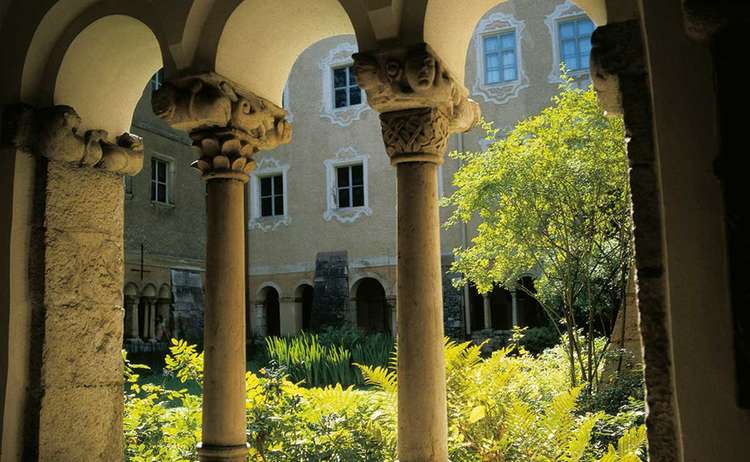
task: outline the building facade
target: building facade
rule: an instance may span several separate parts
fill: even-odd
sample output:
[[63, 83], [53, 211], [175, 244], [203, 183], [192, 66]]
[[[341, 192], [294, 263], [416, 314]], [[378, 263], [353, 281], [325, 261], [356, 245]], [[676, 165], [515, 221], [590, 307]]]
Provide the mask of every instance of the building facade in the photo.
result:
[[[248, 288], [249, 294], [248, 321], [255, 334], [291, 334], [305, 328], [346, 321], [366, 329], [395, 333], [396, 285], [396, 179], [381, 140], [379, 115], [368, 106], [364, 92], [356, 84], [350, 56], [358, 50], [354, 36], [337, 36], [320, 41], [304, 51], [293, 66], [284, 94], [284, 106], [296, 126], [292, 143], [256, 155], [257, 165], [248, 187], [249, 218]], [[501, 136], [522, 119], [541, 110], [559, 90], [561, 61], [582, 86], [588, 85], [590, 38], [594, 25], [584, 12], [568, 1], [550, 0], [531, 2], [516, 0], [499, 4], [484, 15], [475, 28], [466, 57], [465, 84], [486, 120], [493, 122]], [[458, 225], [441, 231], [445, 335], [462, 339], [476, 331], [509, 329], [515, 325], [534, 325], [542, 321], [538, 306], [520, 291], [496, 288], [492, 293], [481, 295], [472, 287], [457, 289], [450, 283], [457, 275], [449, 273], [454, 248], [468, 244], [474, 227]], [[451, 136], [447, 150], [482, 150], [489, 143], [480, 129]], [[451, 177], [459, 167], [458, 160], [447, 158], [438, 171], [438, 195], [445, 196], [452, 192]], [[451, 211], [441, 209], [442, 223]], [[531, 277], [519, 282], [534, 287]]]
[[132, 352], [166, 351], [170, 338], [182, 338], [195, 343], [202, 343], [203, 329], [203, 283], [206, 237], [205, 184], [190, 165], [196, 156], [190, 138], [183, 132], [175, 130], [154, 115], [151, 105], [151, 93], [161, 85], [161, 71], [148, 82], [136, 107], [131, 132], [143, 138], [145, 150], [143, 168], [139, 174], [124, 178], [124, 207], [125, 281], [124, 292], [125, 326], [124, 335], [125, 347]]

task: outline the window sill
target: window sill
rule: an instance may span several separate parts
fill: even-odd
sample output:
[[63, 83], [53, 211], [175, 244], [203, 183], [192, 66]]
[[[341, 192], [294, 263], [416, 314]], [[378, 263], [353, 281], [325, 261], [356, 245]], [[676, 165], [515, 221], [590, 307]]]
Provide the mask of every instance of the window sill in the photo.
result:
[[171, 203], [165, 203], [157, 201], [151, 200], [151, 206], [156, 208], [169, 209], [173, 209], [175, 208], [175, 204]]

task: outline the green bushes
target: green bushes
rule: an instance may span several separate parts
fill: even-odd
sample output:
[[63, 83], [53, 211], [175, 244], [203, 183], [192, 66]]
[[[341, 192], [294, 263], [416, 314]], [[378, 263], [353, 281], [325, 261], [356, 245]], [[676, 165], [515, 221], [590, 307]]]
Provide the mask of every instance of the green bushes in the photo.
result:
[[302, 333], [293, 337], [266, 337], [266, 349], [269, 360], [285, 370], [291, 380], [295, 382], [303, 381], [306, 385], [315, 387], [338, 384], [345, 386], [362, 384], [362, 375], [353, 363], [377, 366], [385, 366], [394, 349], [394, 342], [392, 337], [380, 334], [366, 336], [354, 327], [349, 329], [327, 330], [320, 334]]
[[[526, 354], [510, 355], [510, 350], [497, 351], [490, 358], [482, 358], [477, 345], [448, 343], [445, 349], [447, 378], [450, 458], [454, 462], [480, 462], [484, 461], [527, 462], [531, 461], [634, 462], [640, 461], [646, 434], [629, 412], [611, 415], [596, 409], [583, 409], [578, 388], [569, 390], [565, 353], [559, 346], [535, 357]], [[303, 387], [295, 384], [281, 368], [264, 368], [257, 374], [247, 372], [247, 432], [250, 460], [255, 462], [396, 461], [396, 407], [397, 377], [392, 367], [361, 365], [363, 379], [371, 388], [364, 390], [341, 386]], [[155, 385], [139, 386], [135, 369], [126, 363], [125, 454], [129, 461], [196, 461], [195, 446], [200, 439], [200, 397], [185, 390], [169, 391]], [[174, 341], [166, 369], [185, 383], [198, 384], [202, 370], [202, 356], [184, 342]], [[597, 425], [614, 420], [617, 425], [606, 425], [607, 434], [596, 434]], [[643, 404], [629, 400], [636, 410]]]

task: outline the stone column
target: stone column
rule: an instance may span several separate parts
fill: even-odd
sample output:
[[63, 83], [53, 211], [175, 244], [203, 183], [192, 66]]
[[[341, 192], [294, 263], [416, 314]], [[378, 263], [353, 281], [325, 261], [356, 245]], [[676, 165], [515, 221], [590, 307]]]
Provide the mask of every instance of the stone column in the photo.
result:
[[29, 400], [26, 404], [26, 419], [24, 460], [116, 460], [122, 458], [123, 373], [122, 369], [124, 260], [123, 255], [123, 174], [133, 175], [140, 171], [143, 161], [142, 143], [138, 138], [125, 134], [113, 139], [104, 130], [81, 130], [81, 120], [72, 107], [65, 106], [37, 109], [26, 106], [7, 108], [3, 115], [3, 142], [36, 157], [38, 175], [36, 192], [29, 279], [36, 289], [31, 302], [32, 340]]
[[484, 327], [486, 329], [492, 329], [492, 319], [491, 306], [491, 302], [489, 294], [482, 294], [483, 300]]
[[206, 297], [204, 317], [204, 369], [202, 439], [198, 452], [201, 461], [246, 461], [247, 455], [245, 405], [245, 255], [243, 190], [254, 165], [252, 155], [259, 150], [272, 148], [291, 139], [291, 128], [285, 120], [285, 111], [214, 72], [169, 81], [154, 93], [152, 100], [154, 112], [172, 126], [187, 131], [202, 154], [193, 165], [202, 175], [208, 189], [207, 208]]
[[648, 413], [646, 417], [649, 445], [649, 459], [654, 462], [681, 460], [680, 423], [677, 410], [673, 361], [673, 351], [669, 313], [665, 259], [662, 193], [659, 164], [655, 147], [652, 102], [648, 72], [644, 59], [641, 24], [636, 20], [599, 26], [592, 35], [591, 76], [600, 103], [609, 115], [623, 115], [628, 141], [627, 149], [630, 167], [630, 187], [633, 206], [637, 301], [641, 322], [640, 327], [643, 344], [645, 382], [647, 390]]
[[267, 336], [267, 313], [266, 306], [264, 302], [257, 302], [255, 305], [255, 333], [260, 336]]
[[139, 334], [139, 324], [138, 301], [137, 297], [125, 296], [125, 340], [131, 342], [136, 342], [140, 341]]
[[386, 299], [387, 307], [390, 311], [390, 333], [393, 337], [397, 337], [397, 297], [387, 297]]
[[156, 341], [155, 335], [156, 325], [156, 299], [152, 297], [144, 297], [145, 302], [146, 306], [146, 332], [144, 332], [144, 340], [152, 342]]
[[294, 297], [282, 297], [279, 302], [280, 320], [280, 334], [283, 336], [288, 336], [296, 334], [301, 328], [302, 320], [301, 305], [301, 301], [298, 303]]
[[512, 326], [515, 327], [519, 325], [518, 299], [517, 298], [517, 289], [513, 289], [511, 292], [512, 312], [511, 311], [512, 319]]
[[425, 43], [406, 49], [396, 49], [375, 54], [362, 53], [354, 55], [357, 81], [367, 94], [369, 104], [380, 113], [384, 144], [392, 164], [396, 166], [398, 205], [398, 281], [399, 307], [397, 314], [399, 341], [398, 380], [398, 454], [400, 462], [447, 462], [447, 433], [446, 390], [443, 345], [443, 317], [437, 175], [437, 168], [442, 162], [450, 132], [466, 131], [478, 120], [478, 105], [468, 99], [466, 90], [452, 79], [448, 71]]

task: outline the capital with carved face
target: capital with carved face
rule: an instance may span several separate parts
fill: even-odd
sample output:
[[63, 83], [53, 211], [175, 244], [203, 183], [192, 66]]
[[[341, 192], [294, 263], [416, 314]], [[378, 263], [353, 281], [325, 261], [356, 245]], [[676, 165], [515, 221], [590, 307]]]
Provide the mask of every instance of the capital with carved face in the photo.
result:
[[[448, 136], [452, 133], [467, 131], [479, 121], [480, 112], [478, 104], [469, 98], [467, 89], [454, 79], [444, 64], [427, 44], [422, 43], [411, 47], [394, 49], [373, 53], [358, 53], [353, 56], [355, 76], [359, 85], [366, 92], [369, 105], [380, 113], [386, 150], [394, 163], [410, 160], [430, 159], [441, 163]], [[425, 155], [417, 155], [417, 148]]]

